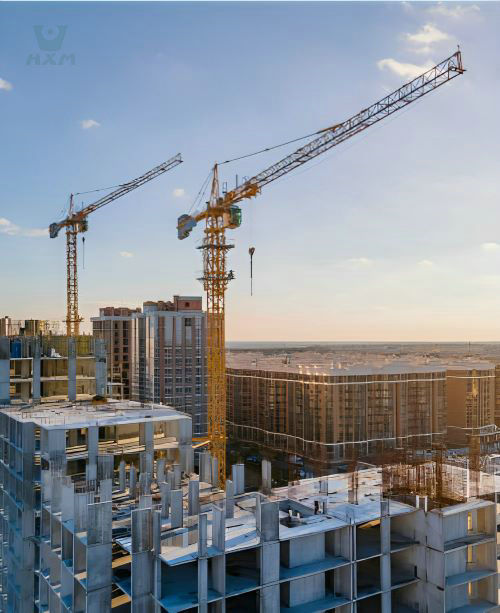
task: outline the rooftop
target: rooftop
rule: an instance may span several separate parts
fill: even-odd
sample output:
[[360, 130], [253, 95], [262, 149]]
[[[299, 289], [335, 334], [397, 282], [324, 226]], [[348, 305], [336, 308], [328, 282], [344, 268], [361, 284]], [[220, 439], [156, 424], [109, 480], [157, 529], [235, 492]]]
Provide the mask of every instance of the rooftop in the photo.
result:
[[227, 351], [227, 368], [247, 370], [339, 377], [354, 376], [433, 374], [444, 377], [447, 370], [492, 370], [496, 366], [490, 362], [475, 359], [451, 360], [445, 360], [423, 356], [413, 356], [407, 359], [399, 356], [357, 356], [353, 354], [322, 354], [311, 351], [306, 351], [268, 355], [260, 352], [250, 351]]
[[186, 414], [158, 404], [144, 405], [138, 402], [109, 400], [102, 404], [82, 403], [74, 404], [66, 402], [54, 403], [46, 403], [42, 406], [6, 407], [1, 409], [11, 417], [19, 421], [31, 421], [42, 427], [64, 427], [68, 429], [83, 428], [94, 425], [104, 426], [109, 425], [121, 425], [151, 421], [155, 422], [184, 419], [191, 419]]

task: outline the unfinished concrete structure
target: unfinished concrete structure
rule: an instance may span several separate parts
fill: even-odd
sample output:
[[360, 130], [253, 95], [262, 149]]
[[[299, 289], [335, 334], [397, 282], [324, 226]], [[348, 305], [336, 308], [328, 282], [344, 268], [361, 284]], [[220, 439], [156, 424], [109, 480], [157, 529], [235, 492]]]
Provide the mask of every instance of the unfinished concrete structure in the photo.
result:
[[[13, 408], [0, 410], [0, 502], [1, 562], [0, 585], [2, 611], [30, 612], [35, 611], [87, 611], [130, 610], [130, 604], [121, 610], [120, 604], [130, 603], [130, 597], [117, 596], [113, 573], [118, 572], [114, 559], [117, 549], [117, 538], [130, 533], [141, 516], [138, 510], [151, 505], [151, 484], [155, 466], [155, 477], [161, 484], [164, 505], [171, 499], [172, 509], [183, 500], [178, 498], [181, 474], [192, 474], [191, 420], [182, 413], [163, 407], [153, 406], [145, 410], [137, 403], [110, 403], [94, 406], [56, 404], [19, 410]], [[152, 568], [138, 557], [132, 590], [138, 604], [141, 600], [138, 590], [143, 589]], [[149, 523], [145, 532], [138, 535], [132, 530], [135, 538], [145, 538], [151, 527]]]
[[1, 453], [0, 460], [1, 557], [0, 610], [22, 613], [36, 611], [88, 613], [113, 610], [119, 612], [242, 611], [272, 613], [288, 611], [295, 613], [336, 611], [342, 613], [382, 611], [431, 613], [488, 611], [497, 609], [496, 535], [497, 531], [496, 476], [483, 479], [480, 497], [442, 508], [433, 508], [434, 501], [406, 493], [405, 499], [385, 499], [381, 468], [360, 471], [354, 504], [351, 474], [306, 480], [282, 489], [271, 489], [269, 466], [263, 465], [263, 492], [244, 493], [244, 465], [234, 465], [224, 493], [217, 488], [217, 465], [207, 452], [200, 456], [200, 476], [193, 474], [190, 419], [184, 414], [156, 405], [147, 410], [134, 403], [110, 403], [99, 408], [52, 407], [48, 410], [6, 411], [0, 412]]
[[35, 403], [58, 399], [81, 400], [88, 400], [97, 395], [106, 396], [106, 358], [104, 342], [90, 336], [70, 337], [49, 335], [29, 337], [0, 337], [0, 404], [6, 404], [13, 402]]

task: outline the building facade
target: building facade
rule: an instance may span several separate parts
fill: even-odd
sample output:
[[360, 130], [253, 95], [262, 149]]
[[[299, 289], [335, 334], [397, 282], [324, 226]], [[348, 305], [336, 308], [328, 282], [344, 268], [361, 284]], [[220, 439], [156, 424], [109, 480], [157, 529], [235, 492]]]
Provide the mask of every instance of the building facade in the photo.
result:
[[411, 445], [424, 447], [431, 444], [433, 436], [443, 434], [446, 429], [446, 373], [443, 367], [410, 366], [406, 368], [393, 365], [377, 369], [353, 368], [346, 370], [333, 369], [327, 374], [309, 374], [291, 366], [284, 365], [282, 370], [270, 370], [229, 368], [227, 372], [228, 395], [227, 399], [228, 429], [233, 440], [261, 448], [304, 458], [315, 467], [315, 473], [329, 470], [337, 463], [355, 457], [374, 460], [386, 449]]
[[108, 397], [116, 399], [130, 399], [130, 342], [132, 314], [141, 312], [140, 308], [133, 309], [121, 307], [107, 307], [99, 309], [99, 317], [91, 318], [93, 329], [93, 336], [104, 340], [106, 345], [108, 378]]
[[145, 302], [142, 313], [133, 313], [131, 322], [130, 345], [130, 363], [131, 399], [142, 402], [154, 402], [168, 405], [189, 414], [193, 421], [193, 435], [198, 438], [207, 434], [206, 357], [206, 316], [202, 309], [202, 297], [174, 296], [173, 301]]
[[446, 371], [447, 387], [447, 426], [455, 428], [479, 428], [495, 424], [496, 387], [495, 374], [495, 365], [488, 362], [463, 362], [465, 363], [449, 364]]

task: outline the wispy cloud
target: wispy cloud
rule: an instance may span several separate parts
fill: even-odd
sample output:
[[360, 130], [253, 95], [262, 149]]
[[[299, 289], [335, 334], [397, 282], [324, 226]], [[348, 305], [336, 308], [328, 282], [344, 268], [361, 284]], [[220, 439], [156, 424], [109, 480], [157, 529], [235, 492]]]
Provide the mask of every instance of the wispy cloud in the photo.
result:
[[178, 197], [178, 198], [186, 196], [185, 195], [185, 190], [182, 188], [175, 188], [172, 193], [174, 197]]
[[477, 15], [480, 11], [480, 7], [475, 4], [466, 3], [453, 5], [453, 4], [446, 2], [440, 2], [435, 5], [427, 9], [429, 13], [454, 19], [459, 19], [476, 14]]
[[412, 79], [427, 71], [434, 66], [432, 60], [420, 65], [400, 62], [392, 58], [388, 58], [377, 61], [377, 66], [381, 71], [386, 69], [401, 77]]
[[435, 264], [432, 260], [426, 259], [424, 259], [418, 262], [418, 266], [423, 269], [429, 269], [434, 268]]
[[5, 80], [2, 78], [0, 78], [0, 90], [9, 91], [13, 89], [13, 85], [9, 81]]
[[84, 119], [86, 120], [81, 120], [80, 124], [82, 129], [86, 130], [89, 129], [96, 127], [100, 127], [100, 123], [93, 119]]
[[346, 264], [350, 266], [350, 267], [362, 269], [371, 267], [373, 264], [373, 260], [370, 259], [365, 257], [358, 257], [354, 258], [350, 258], [346, 260]]
[[500, 244], [495, 242], [484, 242], [486, 243], [482, 243], [481, 248], [485, 251], [489, 252], [496, 251], [500, 250]]
[[412, 45], [413, 52], [428, 54], [431, 53], [435, 45], [451, 39], [450, 35], [444, 32], [431, 23], [427, 23], [420, 28], [417, 32], [404, 34], [405, 39]]
[[48, 229], [36, 228], [23, 228], [12, 222], [6, 218], [0, 217], [0, 234], [3, 234], [11, 236], [38, 237], [44, 237], [48, 235]]
[[134, 257], [134, 253], [127, 251], [120, 251], [119, 253], [121, 257], [126, 258], [132, 258]]
[[412, 34], [408, 33], [405, 35], [407, 40], [412, 43], [429, 45], [451, 39], [450, 36], [446, 33], [438, 29], [434, 24], [428, 23], [423, 26], [416, 33]]

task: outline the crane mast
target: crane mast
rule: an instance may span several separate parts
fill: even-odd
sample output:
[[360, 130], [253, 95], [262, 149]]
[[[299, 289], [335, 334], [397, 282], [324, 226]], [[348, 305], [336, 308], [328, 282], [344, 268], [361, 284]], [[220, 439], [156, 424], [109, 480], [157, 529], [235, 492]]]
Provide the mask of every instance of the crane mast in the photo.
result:
[[116, 190], [104, 196], [93, 203], [78, 211], [74, 211], [74, 197], [71, 193], [68, 214], [66, 218], [59, 222], [52, 223], [49, 227], [50, 238], [56, 238], [62, 228], [66, 228], [67, 300], [66, 323], [66, 330], [67, 336], [78, 336], [80, 324], [82, 320], [79, 314], [78, 305], [78, 285], [77, 250], [78, 234], [87, 231], [88, 225], [87, 218], [89, 214], [127, 194], [178, 165], [182, 162], [180, 153], [165, 162], [155, 167], [139, 177], [119, 186]]
[[295, 151], [246, 181], [240, 186], [220, 197], [219, 191], [218, 166], [214, 166], [210, 199], [205, 210], [195, 216], [181, 215], [178, 221], [178, 238], [182, 240], [187, 237], [200, 220], [205, 220], [204, 240], [202, 245], [204, 268], [203, 282], [207, 297], [207, 316], [208, 427], [211, 453], [218, 459], [219, 483], [224, 484], [226, 477], [226, 383], [225, 360], [225, 293], [233, 272], [227, 270], [227, 253], [231, 246], [226, 243], [225, 230], [238, 228], [241, 223], [241, 211], [236, 204], [260, 193], [262, 187], [276, 180], [402, 109], [460, 75], [464, 73], [461, 54], [460, 50], [435, 66], [372, 105], [343, 122], [318, 131], [315, 138]]

